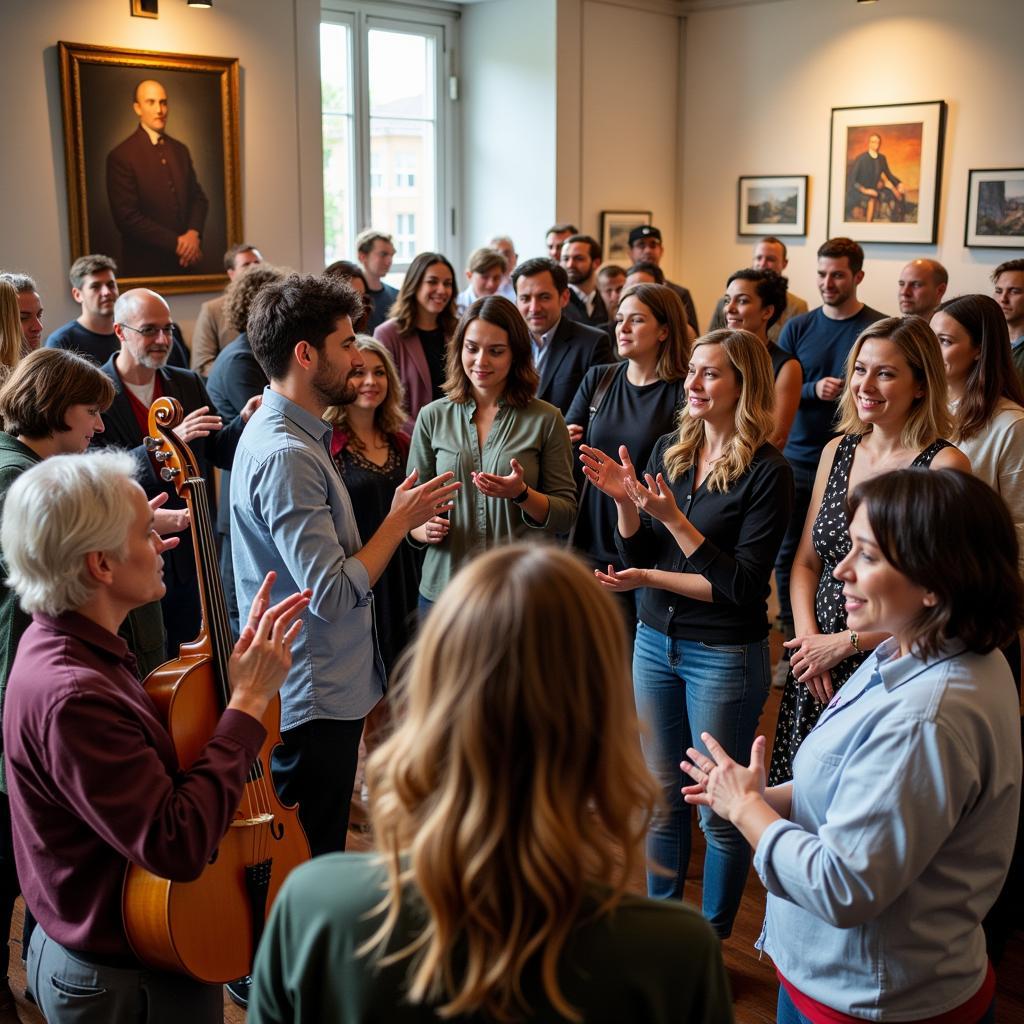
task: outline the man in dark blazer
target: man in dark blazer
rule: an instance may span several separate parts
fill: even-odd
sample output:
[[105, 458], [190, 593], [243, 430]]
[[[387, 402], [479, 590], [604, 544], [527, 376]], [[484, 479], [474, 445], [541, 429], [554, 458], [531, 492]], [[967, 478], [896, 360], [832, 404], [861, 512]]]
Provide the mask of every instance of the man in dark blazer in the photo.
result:
[[567, 273], [570, 287], [570, 306], [575, 306], [581, 313], [580, 321], [602, 330], [611, 318], [598, 286], [598, 272], [602, 262], [603, 252], [601, 245], [593, 237], [583, 234], [574, 234], [563, 243], [560, 260]]
[[525, 261], [515, 268], [512, 277], [517, 299], [517, 304], [530, 332], [535, 362], [540, 375], [537, 397], [558, 407], [565, 415], [585, 374], [593, 366], [616, 361], [607, 334], [603, 331], [573, 320], [564, 314], [570, 298], [566, 269], [550, 258], [536, 258]]
[[112, 150], [107, 156], [107, 190], [112, 216], [122, 238], [122, 272], [127, 276], [156, 276], [179, 275], [198, 264], [202, 258], [201, 237], [210, 203], [198, 182], [188, 148], [165, 133], [168, 106], [166, 92], [159, 82], [148, 80], [139, 83], [135, 90], [134, 110], [140, 121], [135, 132]]
[[[161, 296], [146, 289], [133, 289], [119, 296], [114, 311], [115, 331], [122, 347], [101, 369], [109, 376], [117, 393], [109, 409], [103, 413], [104, 433], [93, 435], [93, 447], [118, 447], [130, 450], [140, 467], [138, 480], [150, 499], [162, 492], [170, 494], [167, 507], [182, 507], [174, 486], [159, 477], [159, 465], [146, 449], [143, 441], [148, 432], [148, 410], [153, 401], [162, 395], [179, 399], [187, 415], [175, 432], [194, 452], [201, 475], [207, 480], [211, 505], [213, 500], [212, 467], [229, 468], [244, 424], [260, 402], [258, 397], [251, 400], [234, 419], [223, 425], [200, 377], [194, 371], [165, 366], [171, 343], [171, 320], [169, 308]], [[194, 639], [200, 626], [200, 605], [193, 545], [187, 542], [164, 554], [166, 594], [161, 601], [166, 629], [169, 656], [176, 656], [180, 644]]]

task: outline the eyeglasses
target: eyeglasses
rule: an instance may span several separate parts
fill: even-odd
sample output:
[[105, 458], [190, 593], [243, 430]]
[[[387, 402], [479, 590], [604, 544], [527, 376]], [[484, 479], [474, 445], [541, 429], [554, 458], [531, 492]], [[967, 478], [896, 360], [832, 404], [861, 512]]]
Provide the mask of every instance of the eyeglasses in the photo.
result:
[[161, 334], [173, 339], [177, 324], [172, 323], [163, 326], [158, 326], [148, 325], [142, 328], [137, 328], [127, 324], [118, 324], [123, 329], [127, 329], [139, 334], [146, 340], [151, 340]]

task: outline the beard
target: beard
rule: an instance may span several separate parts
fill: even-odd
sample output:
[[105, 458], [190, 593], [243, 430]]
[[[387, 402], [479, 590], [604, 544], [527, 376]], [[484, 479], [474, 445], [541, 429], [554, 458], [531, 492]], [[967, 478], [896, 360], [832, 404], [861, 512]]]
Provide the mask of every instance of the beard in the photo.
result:
[[312, 387], [325, 406], [340, 406], [350, 404], [355, 401], [358, 393], [356, 386], [347, 379], [338, 379], [330, 367], [320, 364], [312, 381]]

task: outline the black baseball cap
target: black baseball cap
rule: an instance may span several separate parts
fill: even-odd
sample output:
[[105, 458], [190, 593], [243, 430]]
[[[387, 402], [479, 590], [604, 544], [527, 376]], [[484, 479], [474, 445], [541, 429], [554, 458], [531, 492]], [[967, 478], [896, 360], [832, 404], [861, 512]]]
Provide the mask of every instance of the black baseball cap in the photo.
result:
[[660, 230], [656, 227], [648, 225], [643, 225], [635, 228], [629, 234], [628, 242], [630, 246], [634, 245], [640, 240], [644, 238], [652, 237], [661, 242], [662, 238]]

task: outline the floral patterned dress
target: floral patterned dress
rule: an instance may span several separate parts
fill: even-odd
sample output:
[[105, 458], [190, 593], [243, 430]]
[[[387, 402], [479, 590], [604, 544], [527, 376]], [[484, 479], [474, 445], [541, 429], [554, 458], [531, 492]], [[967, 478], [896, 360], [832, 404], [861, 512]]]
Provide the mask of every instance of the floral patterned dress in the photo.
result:
[[[815, 596], [815, 615], [822, 634], [835, 634], [848, 628], [842, 595], [843, 584], [833, 576], [833, 571], [851, 550], [847, 504], [850, 474], [856, 449], [861, 437], [857, 435], [846, 435], [837, 446], [822, 502], [812, 528], [813, 548], [823, 565]], [[781, 702], [768, 777], [768, 785], [777, 785], [792, 779], [792, 761], [801, 743], [816, 723], [824, 706], [817, 702], [805, 685], [796, 681], [791, 670], [787, 678]], [[837, 692], [863, 661], [864, 655], [853, 652], [851, 647], [851, 655], [831, 668], [832, 687]], [[950, 442], [940, 438], [914, 458], [912, 467], [928, 467], [938, 452], [950, 446]]]

